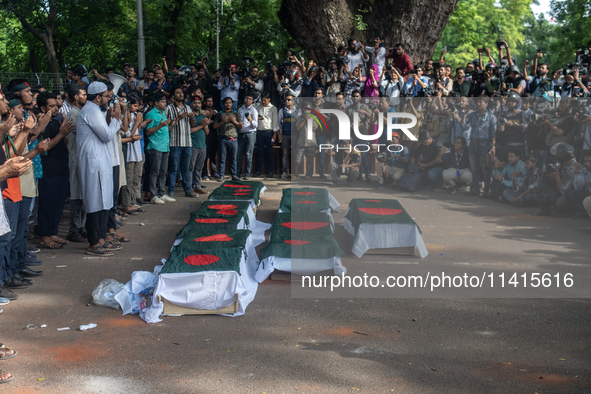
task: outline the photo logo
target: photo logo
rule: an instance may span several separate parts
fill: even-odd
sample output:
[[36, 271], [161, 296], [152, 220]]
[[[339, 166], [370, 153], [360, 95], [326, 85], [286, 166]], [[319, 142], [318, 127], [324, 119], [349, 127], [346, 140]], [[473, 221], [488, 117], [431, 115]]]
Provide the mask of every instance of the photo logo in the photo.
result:
[[[318, 112], [310, 108], [305, 108], [310, 111], [306, 127], [308, 140], [314, 139], [313, 126], [313, 122], [316, 122], [321, 129], [323, 124], [326, 130], [328, 128], [327, 123], [322, 114], [330, 114], [336, 116], [339, 128], [338, 135], [338, 140], [351, 140], [351, 122], [347, 114], [339, 110], [333, 109], [322, 109]], [[388, 141], [391, 141], [393, 132], [399, 130], [412, 141], [419, 141], [409, 130], [417, 124], [417, 118], [412, 114], [407, 113], [387, 112], [386, 136]], [[364, 141], [371, 141], [379, 139], [382, 135], [384, 131], [383, 120], [384, 116], [382, 112], [378, 112], [378, 128], [376, 133], [367, 135], [363, 134], [359, 131], [359, 116], [357, 112], [353, 112], [353, 131], [356, 139]], [[392, 119], [410, 119], [411, 123], [393, 123]]]

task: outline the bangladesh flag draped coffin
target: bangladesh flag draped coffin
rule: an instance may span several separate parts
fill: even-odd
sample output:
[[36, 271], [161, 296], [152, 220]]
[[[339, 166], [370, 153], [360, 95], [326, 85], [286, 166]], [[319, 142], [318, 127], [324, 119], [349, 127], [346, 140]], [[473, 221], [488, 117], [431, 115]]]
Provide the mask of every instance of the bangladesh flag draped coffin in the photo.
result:
[[194, 229], [199, 229], [204, 230], [208, 229], [216, 231], [219, 230], [231, 231], [236, 229], [242, 218], [247, 226], [250, 224], [247, 210], [250, 209], [250, 202], [246, 201], [205, 201], [198, 210], [191, 213], [190, 219], [183, 229], [176, 235], [176, 239], [180, 239], [184, 238], [186, 233]]
[[315, 259], [325, 259], [345, 255], [334, 238], [331, 230], [329, 217], [324, 213], [277, 213], [274, 218], [269, 245], [260, 250], [261, 260], [271, 256], [286, 258]]
[[260, 200], [260, 194], [264, 186], [263, 182], [255, 181], [225, 181], [222, 185], [214, 190], [209, 196], [209, 200], [239, 200], [248, 201], [254, 198], [255, 205], [259, 206]]
[[283, 194], [280, 205], [280, 210], [283, 212], [291, 212], [295, 213], [308, 212], [319, 212], [331, 209], [328, 191], [322, 188], [287, 188], [283, 190]]
[[186, 233], [181, 243], [174, 247], [169, 258], [160, 273], [162, 274], [171, 273], [187, 273], [207, 271], [235, 271], [240, 273], [240, 263], [247, 240], [251, 234], [251, 230], [233, 230], [229, 231], [221, 230], [216, 231], [208, 230], [201, 230], [193, 229]]
[[416, 224], [410, 216], [398, 201], [393, 199], [353, 199], [350, 203], [348, 212], [345, 217], [349, 220], [357, 232], [361, 223], [380, 224]]

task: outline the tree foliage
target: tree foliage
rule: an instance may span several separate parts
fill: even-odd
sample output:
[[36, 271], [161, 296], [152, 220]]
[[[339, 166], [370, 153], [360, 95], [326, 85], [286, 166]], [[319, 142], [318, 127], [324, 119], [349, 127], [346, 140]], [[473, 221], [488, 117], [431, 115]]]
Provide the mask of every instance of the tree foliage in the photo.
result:
[[579, 49], [587, 49], [587, 44], [591, 39], [590, 30], [591, 32], [591, 3], [587, 0], [552, 0], [551, 5], [551, 15], [555, 18], [557, 25], [553, 35], [557, 38], [552, 43], [551, 47], [554, 52], [556, 58], [560, 59], [563, 64], [575, 61], [575, 52]]
[[[457, 7], [445, 29], [434, 53], [437, 57], [445, 46], [447, 49], [446, 62], [456, 67], [462, 66], [478, 57], [477, 48], [487, 47], [491, 49], [491, 54], [498, 62], [498, 53], [495, 42], [499, 40], [508, 41], [513, 57], [519, 57], [522, 50], [519, 45], [525, 41], [526, 33], [526, 23], [532, 21], [533, 15], [530, 6], [534, 0], [460, 0]], [[488, 61], [484, 54], [483, 61]]]
[[[51, 28], [56, 61], [62, 72], [65, 64], [72, 65], [78, 63], [101, 70], [109, 66], [119, 68], [126, 62], [137, 64], [137, 24], [136, 1], [132, 0], [3, 0], [0, 12], [5, 21], [4, 28], [0, 30], [0, 69], [7, 71], [29, 71], [52, 72], [51, 56], [43, 42], [23, 26], [22, 19], [42, 33]], [[216, 32], [216, 0], [144, 0], [144, 31], [147, 64], [160, 63], [163, 56], [169, 56], [173, 63], [192, 63], [202, 56], [207, 56], [211, 59], [210, 66], [215, 64]], [[289, 45], [289, 35], [281, 25], [276, 15], [280, 5], [280, 0], [238, 0], [224, 4], [224, 14], [220, 16], [220, 57], [222, 63], [243, 60], [237, 56], [248, 55], [261, 62], [274, 59], [276, 53], [284, 54]], [[50, 11], [54, 9], [55, 21], [52, 27], [50, 23]]]

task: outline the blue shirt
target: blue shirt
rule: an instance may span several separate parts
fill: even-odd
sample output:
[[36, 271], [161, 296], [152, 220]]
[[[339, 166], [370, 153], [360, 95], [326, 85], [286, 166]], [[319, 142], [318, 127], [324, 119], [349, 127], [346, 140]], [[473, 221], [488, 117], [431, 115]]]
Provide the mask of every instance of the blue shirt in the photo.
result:
[[221, 92], [221, 99], [228, 97], [232, 98], [233, 102], [237, 103], [238, 99], [240, 84], [240, 78], [235, 75], [232, 84], [227, 76], [219, 79], [217, 87]]
[[[172, 87], [170, 83], [165, 81], [162, 85], [163, 90], [169, 93]], [[158, 90], [158, 83], [159, 82], [155, 81], [150, 84], [149, 91], [152, 92]]]
[[391, 161], [391, 165], [396, 168], [406, 168], [409, 162], [409, 151], [407, 147], [405, 146], [399, 145], [403, 148], [401, 152], [391, 153], [392, 155], [396, 155], [401, 157], [405, 160], [401, 160], [401, 158], [393, 157], [392, 157]]
[[[423, 89], [421, 85], [417, 82], [415, 86], [413, 88], [413, 78], [409, 77], [407, 83], [406, 81], [405, 87], [406, 91], [410, 94], [411, 97], [416, 97], [418, 93], [419, 92]], [[427, 86], [429, 86], [429, 78], [422, 76], [418, 78]]]
[[[524, 164], [520, 159], [517, 164], [514, 166], [507, 162], [502, 170], [497, 169], [493, 170], [493, 177], [496, 177], [496, 175], [501, 174], [503, 177], [503, 184], [508, 187], [512, 188], [513, 184], [512, 179], [513, 181], [513, 172], [515, 171], [519, 172], [523, 175], [527, 172]], [[521, 176], [516, 178], [516, 185], [519, 185], [523, 180], [523, 176]]]
[[465, 122], [462, 126], [465, 130], [470, 128], [470, 141], [479, 141], [484, 140], [489, 141], [493, 138], [496, 138], [497, 122], [497, 117], [487, 110], [481, 117], [478, 112], [473, 112], [468, 114]]

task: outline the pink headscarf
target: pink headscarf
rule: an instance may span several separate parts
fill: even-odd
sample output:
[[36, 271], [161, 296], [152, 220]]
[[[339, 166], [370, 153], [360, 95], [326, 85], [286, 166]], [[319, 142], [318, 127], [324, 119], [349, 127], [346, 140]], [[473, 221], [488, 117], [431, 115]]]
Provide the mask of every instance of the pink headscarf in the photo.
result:
[[374, 76], [377, 86], [374, 86], [370, 75], [368, 71], [366, 83], [365, 86], [364, 96], [367, 97], [378, 97], [379, 95], [379, 86], [378, 82], [379, 76], [379, 69], [377, 65], [373, 64], [371, 66], [374, 70], [375, 71]]

